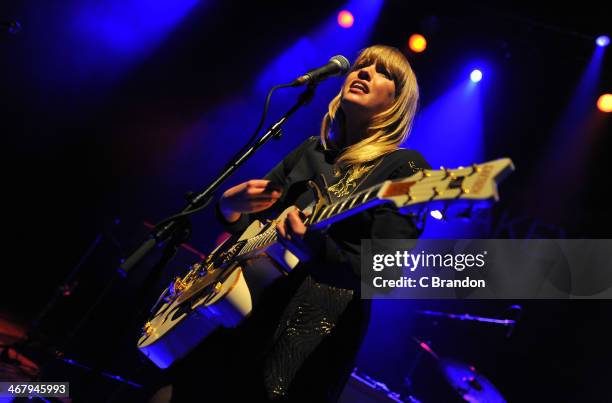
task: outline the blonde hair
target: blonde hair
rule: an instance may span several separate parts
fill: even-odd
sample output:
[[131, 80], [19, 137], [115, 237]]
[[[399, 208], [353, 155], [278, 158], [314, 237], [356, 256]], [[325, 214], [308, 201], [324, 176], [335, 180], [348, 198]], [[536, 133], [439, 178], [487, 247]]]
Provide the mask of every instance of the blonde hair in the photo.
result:
[[[391, 106], [386, 110], [373, 116], [367, 129], [367, 137], [344, 149], [336, 163], [336, 167], [347, 166], [360, 166], [397, 149], [407, 139], [411, 129], [416, 111], [419, 97], [418, 84], [414, 73], [406, 57], [397, 48], [381, 45], [374, 45], [361, 51], [351, 70], [355, 70], [360, 65], [378, 64], [383, 66], [390, 72], [395, 84], [395, 99]], [[330, 137], [332, 126], [336, 124], [340, 131], [340, 136], [346, 137], [344, 126], [345, 116], [341, 108], [342, 90], [330, 103], [327, 112], [323, 118], [320, 135], [323, 146], [327, 149], [334, 142]]]

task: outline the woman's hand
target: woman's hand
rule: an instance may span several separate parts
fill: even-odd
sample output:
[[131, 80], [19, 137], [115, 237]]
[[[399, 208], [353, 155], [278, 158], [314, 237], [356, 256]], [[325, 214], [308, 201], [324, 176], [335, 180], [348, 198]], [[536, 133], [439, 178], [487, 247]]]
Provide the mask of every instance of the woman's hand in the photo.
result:
[[219, 202], [219, 208], [224, 218], [229, 222], [233, 222], [237, 221], [242, 213], [252, 213], [262, 211], [272, 206], [280, 197], [282, 193], [280, 186], [272, 184], [269, 180], [261, 180], [255, 179], [244, 182], [229, 189], [224, 192]]
[[303, 221], [303, 220], [310, 215], [302, 212], [296, 208], [290, 211], [285, 217], [277, 223], [276, 227], [278, 239], [281, 244], [290, 251], [301, 261], [306, 261], [313, 257], [313, 247], [307, 236], [307, 228]]

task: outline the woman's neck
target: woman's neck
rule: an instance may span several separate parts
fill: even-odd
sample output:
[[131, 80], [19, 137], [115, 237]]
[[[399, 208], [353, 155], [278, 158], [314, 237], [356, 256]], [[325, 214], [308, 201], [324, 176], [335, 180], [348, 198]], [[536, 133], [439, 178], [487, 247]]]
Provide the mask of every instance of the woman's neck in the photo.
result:
[[360, 121], [356, 119], [349, 119], [348, 116], [345, 121], [344, 130], [344, 137], [345, 147], [348, 147], [362, 140], [368, 136], [368, 121]]

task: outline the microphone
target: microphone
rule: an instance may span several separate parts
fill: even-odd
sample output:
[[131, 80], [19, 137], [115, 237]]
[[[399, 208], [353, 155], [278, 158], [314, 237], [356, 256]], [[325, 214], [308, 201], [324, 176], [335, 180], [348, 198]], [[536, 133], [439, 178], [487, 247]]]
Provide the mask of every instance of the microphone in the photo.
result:
[[299, 77], [291, 83], [291, 86], [298, 86], [306, 84], [311, 84], [319, 82], [331, 76], [342, 75], [346, 74], [350, 68], [350, 63], [343, 55], [337, 55], [332, 57], [326, 65], [309, 71], [305, 74]]

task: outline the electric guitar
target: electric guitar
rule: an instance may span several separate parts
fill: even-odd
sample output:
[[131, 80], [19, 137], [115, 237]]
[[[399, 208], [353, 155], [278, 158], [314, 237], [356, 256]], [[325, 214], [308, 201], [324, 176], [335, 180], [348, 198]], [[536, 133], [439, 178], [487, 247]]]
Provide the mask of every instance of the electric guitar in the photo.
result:
[[[209, 334], [220, 326], [235, 327], [249, 314], [261, 293], [271, 282], [291, 271], [298, 264], [298, 259], [277, 241], [276, 223], [284, 218], [293, 207], [289, 207], [277, 219], [267, 222], [253, 221], [240, 237], [231, 238], [219, 246], [202, 261], [193, 265], [185, 276], [176, 279], [163, 292], [151, 310], [151, 316], [145, 324], [137, 344], [138, 348], [160, 368], [166, 368], [193, 349]], [[394, 205], [400, 213], [424, 217], [430, 211], [438, 210], [444, 218], [462, 217], [468, 219], [472, 210], [489, 207], [498, 200], [497, 183], [514, 169], [512, 160], [506, 158], [456, 169], [423, 170], [407, 178], [388, 180], [334, 203], [330, 203], [324, 192], [311, 182], [311, 186], [316, 193], [316, 202], [310, 216], [304, 221], [310, 231], [322, 230], [335, 223], [359, 212], [386, 203]]]

